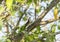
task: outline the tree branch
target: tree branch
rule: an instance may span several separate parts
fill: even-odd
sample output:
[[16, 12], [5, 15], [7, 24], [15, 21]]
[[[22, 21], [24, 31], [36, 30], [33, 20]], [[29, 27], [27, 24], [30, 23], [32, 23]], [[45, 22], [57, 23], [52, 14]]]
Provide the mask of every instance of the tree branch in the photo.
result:
[[45, 21], [41, 21], [40, 24], [41, 25], [45, 25], [58, 20], [60, 19], [60, 16], [57, 20], [55, 19], [50, 19]]
[[[60, 0], [53, 0], [50, 5], [50, 6], [45, 9], [46, 10], [42, 12], [42, 14], [38, 17], [39, 18], [35, 20], [37, 21], [35, 21], [26, 28], [26, 32], [29, 32], [36, 27], [40, 25], [41, 25], [41, 21], [44, 17], [50, 10], [51, 9], [59, 2], [60, 2]], [[23, 31], [22, 33], [18, 34], [22, 36], [19, 37], [22, 38], [24, 35]], [[51, 20], [46, 22], [45, 20], [46, 24], [49, 22], [49, 23], [54, 21]], [[54, 18], [53, 20], [55, 21]], [[57, 32], [57, 34], [58, 34], [58, 33]], [[23, 33], [23, 36], [22, 35]], [[17, 38], [17, 35], [16, 36]]]
[[21, 20], [21, 18], [22, 18], [25, 13], [26, 15], [26, 12], [29, 7], [28, 5], [22, 14], [20, 18], [19, 16], [19, 20], [17, 22], [16, 26], [15, 26], [13, 31], [17, 30], [17, 28], [16, 28], [19, 24]]
[[35, 21], [27, 27], [26, 31], [29, 32], [36, 27], [40, 25], [41, 24], [39, 24], [44, 17], [55, 5], [59, 2], [60, 2], [60, 0], [53, 0], [49, 6], [49, 7], [46, 8], [45, 11], [43, 11], [41, 15], [35, 20], [37, 21]]
[[30, 6], [26, 7], [25, 11], [24, 9], [24, 14], [23, 12], [20, 18], [19, 16], [19, 19], [16, 25], [17, 26], [18, 26], [20, 21], [21, 21], [21, 17], [22, 18], [25, 13], [26, 15], [26, 12], [29, 7]]

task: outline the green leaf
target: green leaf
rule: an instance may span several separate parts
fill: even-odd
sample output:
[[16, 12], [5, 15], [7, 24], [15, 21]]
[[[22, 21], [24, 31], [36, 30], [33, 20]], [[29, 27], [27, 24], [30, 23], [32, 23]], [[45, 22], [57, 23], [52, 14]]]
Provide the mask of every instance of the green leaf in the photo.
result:
[[60, 31], [60, 24], [58, 24], [58, 28]]
[[21, 31], [25, 30], [25, 25], [23, 25], [20, 29], [19, 27], [19, 32], [23, 32]]
[[6, 42], [11, 42], [8, 38]]
[[52, 35], [50, 34], [54, 34], [49, 32], [46, 36], [46, 42], [54, 42], [55, 36], [56, 35]]
[[34, 36], [32, 35], [31, 36], [30, 34], [29, 39], [31, 42], [34, 38]]
[[56, 28], [55, 25], [52, 29], [52, 32], [55, 32]]
[[22, 19], [25, 21], [27, 20], [27, 16]]
[[51, 29], [52, 32], [54, 33], [56, 30], [56, 24], [52, 24]]
[[41, 31], [40, 30], [40, 26], [37, 26], [37, 30]]
[[27, 0], [27, 3], [26, 4], [30, 5], [32, 2], [32, 0]]
[[36, 6], [38, 0], [35, 0], [34, 2]]
[[34, 38], [37, 39], [38, 38], [38, 34], [34, 34]]
[[14, 16], [16, 12], [14, 9], [12, 12], [11, 10], [11, 15]]
[[40, 26], [35, 27], [38, 29], [34, 32], [35, 33], [39, 34], [40, 32]]
[[42, 10], [41, 9], [40, 7], [36, 7], [37, 9], [36, 8], [36, 13], [38, 13]]

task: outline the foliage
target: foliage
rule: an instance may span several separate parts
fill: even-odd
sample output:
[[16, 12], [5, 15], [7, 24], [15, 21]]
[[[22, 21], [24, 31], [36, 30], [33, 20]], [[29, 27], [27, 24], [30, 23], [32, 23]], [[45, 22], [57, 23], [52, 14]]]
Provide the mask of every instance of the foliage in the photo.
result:
[[[54, 22], [55, 21], [58, 20], [59, 20], [58, 12], [59, 14], [59, 11], [60, 7], [59, 9], [60, 4], [59, 3], [50, 10], [52, 10], [54, 11], [50, 13], [53, 13], [54, 17], [53, 21], [54, 23], [50, 24], [48, 25], [51, 25], [47, 28], [45, 27], [47, 23], [52, 23], [50, 21], [52, 20], [45, 21], [46, 20], [43, 21], [44, 20], [39, 20], [40, 22], [42, 22], [42, 24], [38, 23], [38, 22], [38, 20], [37, 23], [35, 24], [33, 23], [35, 23], [35, 22], [33, 22], [39, 19], [38, 18], [42, 19], [39, 17], [43, 17], [41, 16], [39, 16], [42, 11], [44, 11], [42, 14], [46, 14], [44, 13], [46, 10], [45, 9], [52, 3], [50, 2], [54, 0], [0, 0], [0, 30], [4, 29], [7, 31], [2, 30], [7, 34], [4, 34], [4, 38], [3, 36], [4, 40], [0, 40], [0, 42], [12, 42], [10, 41], [15, 42], [54, 42], [56, 38], [55, 39], [56, 34], [55, 36], [56, 31], [56, 27], [57, 27], [59, 31], [60, 29], [60, 23], [59, 25], [60, 22], [58, 21], [58, 23], [57, 22]], [[27, 32], [27, 27], [31, 25], [32, 23], [35, 25], [35, 28], [32, 30], [31, 28], [31, 31], [28, 31]], [[45, 6], [41, 3], [43, 3], [47, 6]], [[42, 30], [43, 27], [44, 30]], [[54, 24], [56, 23], [57, 23], [57, 24]], [[32, 25], [31, 27], [33, 27]], [[37, 28], [36, 26], [37, 25]], [[29, 30], [29, 27], [28, 29]]]

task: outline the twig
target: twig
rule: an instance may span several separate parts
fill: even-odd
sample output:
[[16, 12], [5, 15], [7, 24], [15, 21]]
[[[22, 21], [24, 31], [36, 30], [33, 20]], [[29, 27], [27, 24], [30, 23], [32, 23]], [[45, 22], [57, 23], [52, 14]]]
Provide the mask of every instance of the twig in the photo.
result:
[[35, 21], [36, 19], [36, 6], [35, 8]]
[[[11, 39], [16, 37], [14, 33], [15, 33], [15, 32], [18, 28], [17, 27], [19, 24], [23, 16], [26, 12], [29, 7], [30, 6], [26, 7], [25, 11], [24, 9], [24, 14], [23, 12], [20, 18], [19, 16], [19, 19], [16, 25], [12, 31], [13, 32], [9, 35], [11, 36], [11, 35], [15, 37], [11, 37]], [[21, 35], [22, 35], [22, 34], [21, 33]]]
[[26, 7], [26, 10], [25, 8], [24, 13], [23, 12], [20, 18], [19, 16], [19, 20], [17, 22], [16, 26], [15, 26], [16, 28], [19, 24], [24, 14], [27, 14], [26, 13], [26, 12], [29, 7], [30, 6]]
[[57, 20], [53, 19], [50, 19], [45, 21], [41, 21], [40, 24], [41, 25], [45, 25], [58, 20], [60, 19], [60, 16]]

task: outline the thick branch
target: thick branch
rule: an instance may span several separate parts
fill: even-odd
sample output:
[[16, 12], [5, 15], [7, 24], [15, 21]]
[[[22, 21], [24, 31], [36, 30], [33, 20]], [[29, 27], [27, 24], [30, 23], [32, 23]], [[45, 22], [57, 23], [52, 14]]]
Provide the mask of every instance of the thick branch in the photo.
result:
[[45, 11], [41, 12], [43, 13], [37, 18], [39, 19], [35, 19], [37, 20], [33, 22], [35, 23], [32, 23], [32, 24], [28, 26], [26, 31], [29, 32], [33, 29], [39, 25], [41, 24], [39, 24], [46, 14], [57, 4], [60, 0], [53, 0], [49, 6], [49, 7], [46, 8]]

